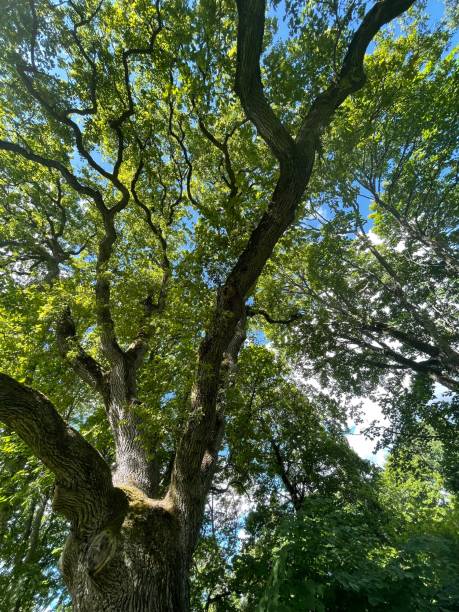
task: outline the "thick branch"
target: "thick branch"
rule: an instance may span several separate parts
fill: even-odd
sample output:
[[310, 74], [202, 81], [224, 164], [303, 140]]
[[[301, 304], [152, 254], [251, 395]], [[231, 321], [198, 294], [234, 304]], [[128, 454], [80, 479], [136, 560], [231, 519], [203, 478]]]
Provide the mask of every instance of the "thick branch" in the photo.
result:
[[97, 451], [75, 430], [65, 423], [52, 404], [44, 395], [18, 382], [4, 374], [0, 374], [0, 420], [17, 433], [31, 449], [34, 454], [55, 474], [57, 482], [54, 504], [56, 510], [71, 520], [76, 531], [80, 533], [99, 529], [112, 520], [115, 506], [125, 509], [124, 494], [114, 488], [111, 479], [110, 468]]
[[257, 309], [250, 307], [246, 307], [246, 312], [248, 317], [262, 316], [268, 323], [273, 324], [283, 324], [287, 325], [300, 319], [305, 315], [301, 311], [293, 314], [289, 317], [285, 319], [276, 319], [270, 316], [266, 310], [262, 309]]
[[26, 564], [35, 561], [36, 554], [40, 536], [41, 525], [49, 499], [49, 493], [42, 496], [36, 507], [32, 517], [30, 528], [30, 532], [27, 539], [27, 551], [23, 559], [23, 563]]
[[281, 165], [290, 163], [295, 151], [295, 145], [293, 139], [286, 128], [278, 118], [265, 98], [261, 81], [260, 58], [262, 51], [265, 15], [265, 0], [237, 0], [237, 5], [239, 18], [237, 46], [237, 60], [235, 90], [239, 97], [247, 117], [252, 121], [261, 136], [266, 142]]
[[376, 322], [367, 327], [371, 331], [378, 332], [378, 333], [382, 332], [387, 334], [407, 345], [434, 358], [438, 358], [441, 352], [439, 348], [418, 338], [412, 336], [412, 335], [397, 329], [383, 322]]
[[400, 15], [413, 5], [415, 0], [382, 0], [374, 5], [365, 16], [360, 26], [354, 34], [343, 62], [337, 81], [317, 97], [313, 103], [299, 131], [296, 141], [300, 147], [308, 142], [311, 131], [320, 131], [329, 124], [335, 111], [346, 99], [349, 95], [356, 92], [362, 88], [366, 80], [363, 63], [367, 47], [382, 27]]
[[[388, 359], [396, 362], [401, 368], [428, 375], [432, 379], [437, 381], [453, 391], [457, 391], [459, 387], [459, 382], [450, 376], [439, 359], [433, 358], [421, 361], [417, 361], [413, 358], [403, 355], [386, 344], [381, 340], [370, 336], [370, 340], [379, 344], [378, 346], [357, 336], [353, 336], [347, 333], [338, 334], [345, 340], [366, 349], [385, 360]], [[386, 367], [393, 368], [392, 364], [385, 362], [381, 362], [377, 363], [372, 360], [367, 360], [368, 365], [377, 365], [377, 367]]]
[[123, 352], [118, 343], [116, 334], [114, 321], [111, 313], [110, 298], [111, 292], [109, 262], [117, 236], [114, 223], [114, 217], [117, 211], [113, 208], [105, 212], [100, 209], [103, 217], [105, 234], [100, 241], [98, 250], [96, 268], [96, 283], [95, 287], [97, 320], [100, 330], [101, 346], [104, 353], [107, 358], [112, 364], [119, 363], [123, 356]]
[[[235, 87], [247, 116], [254, 124], [280, 163], [280, 176], [267, 211], [253, 231], [245, 248], [218, 293], [214, 313], [205, 337], [200, 346], [196, 379], [191, 400], [191, 415], [183, 436], [178, 446], [170, 491], [174, 502], [184, 515], [191, 542], [199, 527], [200, 514], [195, 508], [202, 508], [210, 483], [209, 475], [215, 470], [216, 455], [215, 448], [221, 435], [220, 415], [217, 410], [217, 399], [222, 380], [222, 362], [226, 351], [235, 335], [239, 322], [245, 316], [245, 302], [261, 273], [276, 244], [293, 221], [313, 168], [316, 142], [315, 134], [308, 125], [297, 145], [272, 110], [264, 96], [261, 82], [260, 63], [264, 26], [265, 1], [261, 0], [237, 0], [239, 18], [238, 33], [238, 48]], [[349, 87], [344, 83], [362, 62], [364, 52], [371, 39], [381, 26], [410, 6], [414, 0], [387, 0], [370, 11], [354, 37], [344, 63], [340, 83], [316, 100], [314, 107], [323, 121], [329, 122], [335, 109], [348, 95], [361, 87], [365, 81], [361, 77]], [[333, 88], [338, 87], [338, 93], [333, 93]]]
[[102, 367], [97, 361], [82, 348], [77, 339], [75, 325], [71, 315], [70, 308], [66, 307], [57, 321], [56, 329], [57, 341], [60, 354], [69, 361], [76, 373], [88, 384], [106, 397], [108, 391], [107, 388]]
[[[239, 353], [246, 337], [245, 328], [246, 321], [243, 314], [214, 371], [208, 369], [206, 379], [206, 369], [203, 365], [203, 346], [201, 346], [200, 362], [196, 382], [192, 391], [190, 404], [192, 412], [184, 433], [177, 448], [168, 495], [180, 513], [184, 526], [189, 562], [196, 542], [205, 501], [216, 467], [218, 454], [224, 431], [224, 408], [225, 400], [223, 391], [234, 373]], [[219, 377], [219, 384], [214, 388], [215, 382], [214, 375], [216, 370]], [[219, 389], [223, 392], [219, 398]]]

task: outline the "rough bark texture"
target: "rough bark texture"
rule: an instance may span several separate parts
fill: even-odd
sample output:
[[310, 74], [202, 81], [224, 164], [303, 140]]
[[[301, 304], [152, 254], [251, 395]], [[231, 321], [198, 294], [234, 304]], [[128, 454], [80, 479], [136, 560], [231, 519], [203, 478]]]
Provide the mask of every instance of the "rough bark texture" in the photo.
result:
[[188, 610], [187, 568], [184, 563], [183, 545], [179, 521], [170, 506], [163, 502], [158, 502], [148, 498], [137, 489], [132, 487], [124, 489], [129, 500], [129, 509], [119, 530], [110, 528], [96, 534], [91, 538], [82, 540], [72, 534], [68, 539], [62, 556], [61, 565], [64, 579], [72, 595], [74, 609], [80, 612], [131, 611], [167, 612]]

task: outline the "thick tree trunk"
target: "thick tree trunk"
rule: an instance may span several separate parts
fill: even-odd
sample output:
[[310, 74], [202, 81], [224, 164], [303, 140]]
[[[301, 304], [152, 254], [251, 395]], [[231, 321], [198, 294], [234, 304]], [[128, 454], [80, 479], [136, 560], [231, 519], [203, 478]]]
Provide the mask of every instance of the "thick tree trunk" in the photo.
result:
[[112, 480], [114, 486], [125, 492], [129, 503], [129, 508], [121, 525], [106, 525], [97, 533], [92, 532], [82, 537], [70, 536], [63, 551], [61, 567], [64, 579], [71, 593], [74, 610], [80, 612], [120, 611], [125, 612], [186, 612], [188, 608], [188, 571], [187, 560], [191, 558], [190, 551], [185, 549], [184, 522], [168, 498], [160, 500], [152, 497], [158, 495], [159, 474], [157, 461], [148, 453], [137, 412], [139, 402], [136, 397], [136, 368], [123, 356], [111, 369], [107, 382], [106, 410], [115, 442], [116, 461], [113, 467]]
[[120, 529], [110, 528], [79, 540], [74, 534], [69, 536], [61, 558], [61, 570], [72, 597], [74, 611], [81, 612], [184, 612], [188, 611], [188, 569], [184, 562], [189, 555], [185, 554], [180, 522], [166, 502], [153, 500], [134, 487], [125, 487], [129, 500], [129, 510]]
[[[143, 612], [188, 612], [188, 574], [195, 540], [186, 535], [189, 529], [187, 517], [173, 501], [173, 497], [169, 492], [163, 500], [153, 499], [138, 487], [131, 485], [138, 475], [127, 474], [126, 480], [114, 488], [109, 467], [100, 454], [75, 430], [65, 423], [52, 404], [45, 396], [5, 375], [0, 373], [0, 420], [19, 434], [56, 477], [52, 508], [70, 521], [71, 531], [60, 560], [60, 570], [71, 595], [74, 610], [81, 612]], [[37, 522], [42, 515], [35, 513]]]

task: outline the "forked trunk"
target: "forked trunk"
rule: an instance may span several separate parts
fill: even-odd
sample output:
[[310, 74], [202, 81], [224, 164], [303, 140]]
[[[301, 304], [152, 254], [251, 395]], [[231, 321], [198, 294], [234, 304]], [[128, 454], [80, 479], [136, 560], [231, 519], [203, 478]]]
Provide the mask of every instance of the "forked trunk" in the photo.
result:
[[165, 502], [152, 501], [136, 488], [123, 488], [129, 497], [129, 510], [120, 528], [111, 525], [101, 532], [77, 539], [73, 534], [68, 539], [61, 558], [61, 570], [72, 597], [74, 611], [82, 612], [188, 612], [188, 569], [185, 564], [186, 556], [179, 521]]
[[[149, 496], [158, 496], [159, 475], [157, 462], [150, 458], [141, 438], [136, 410], [135, 387], [135, 370], [126, 359], [120, 359], [111, 370], [104, 398], [109, 422], [114, 436], [116, 456], [112, 478], [113, 485], [124, 492], [120, 497], [120, 508], [115, 507], [116, 501], [108, 510], [108, 518], [92, 517], [90, 512], [73, 523], [74, 531], [67, 540], [61, 559], [61, 571], [72, 597], [73, 609], [79, 612], [188, 612], [188, 561], [191, 557], [190, 538], [185, 537], [183, 515], [179, 515], [167, 498], [160, 500]], [[97, 496], [91, 503], [97, 515]]]

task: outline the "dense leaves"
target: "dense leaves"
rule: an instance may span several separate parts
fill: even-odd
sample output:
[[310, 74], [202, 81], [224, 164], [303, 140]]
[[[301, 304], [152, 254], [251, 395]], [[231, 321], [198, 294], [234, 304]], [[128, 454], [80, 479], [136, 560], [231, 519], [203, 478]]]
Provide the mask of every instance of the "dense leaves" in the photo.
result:
[[[116, 355], [128, 356], [137, 368], [128, 410], [116, 426], [132, 418], [147, 457], [157, 462], [157, 496], [167, 492], [177, 451], [196, 393], [196, 373], [215, 378], [216, 404], [226, 411], [227, 424], [192, 573], [192, 605], [195, 610], [453, 610], [459, 608], [457, 521], [459, 339], [457, 334], [458, 210], [458, 65], [452, 29], [459, 15], [452, 3], [442, 23], [434, 23], [420, 6], [377, 35], [364, 62], [368, 82], [359, 92], [342, 68], [351, 41], [369, 7], [361, 1], [273, 2], [267, 9], [261, 67], [266, 102], [283, 123], [278, 135], [292, 134], [317, 164], [305, 196], [292, 211], [293, 225], [278, 244], [258, 283], [232, 299], [249, 334], [235, 370], [231, 349], [218, 365], [195, 366], [233, 314], [214, 315], [226, 282], [260, 219], [279, 219], [271, 204], [279, 173], [276, 156], [285, 172], [285, 151], [264, 122], [254, 123], [252, 107], [235, 93], [238, 22], [235, 2], [156, 2], [119, 0], [56, 2], [4, 1], [0, 33], [0, 371], [47, 394], [61, 416], [114, 465], [117, 450], [103, 389]], [[13, 431], [0, 430], [0, 607], [17, 612], [69, 604], [57, 567], [67, 526], [52, 510], [53, 478]], [[381, 471], [356, 455], [346, 442], [353, 395], [378, 397], [390, 424], [378, 433], [381, 446], [394, 445], [386, 467]], [[307, 113], [329, 86], [337, 97], [309, 126]], [[229, 370], [226, 392], [217, 388]], [[256, 252], [247, 273], [260, 265]]]
[[[385, 469], [373, 477], [370, 487], [353, 489], [353, 502], [338, 494], [312, 494], [305, 499], [299, 512], [295, 514], [273, 500], [256, 506], [247, 517], [245, 538], [241, 550], [235, 550], [230, 567], [226, 567], [226, 576], [197, 575], [197, 586], [204, 591], [201, 609], [212, 610], [381, 610], [456, 610], [459, 600], [457, 581], [459, 539], [457, 533], [459, 516], [456, 499], [445, 492], [443, 480], [436, 468], [440, 457], [437, 445], [403, 462], [390, 458]], [[204, 542], [199, 552], [207, 559], [207, 553]], [[227, 524], [231, 524], [231, 517], [227, 517]], [[352, 485], [358, 487], [358, 479]]]
[[279, 308], [304, 314], [291, 326], [292, 333], [280, 328], [276, 336], [293, 356], [304, 355], [304, 367], [319, 373], [325, 383], [329, 378], [340, 382], [343, 390], [370, 390], [385, 377], [425, 375], [453, 390], [457, 390], [457, 273], [458, 269], [457, 234], [457, 106], [454, 102], [458, 94], [457, 56], [445, 31], [426, 32], [419, 23], [396, 40], [385, 38], [367, 61], [372, 83], [344, 109], [324, 143], [323, 173], [318, 174], [308, 197], [307, 212], [309, 217], [302, 220], [278, 258], [279, 272], [272, 266], [260, 298], [267, 306], [276, 305], [269, 313], [275, 318]]

